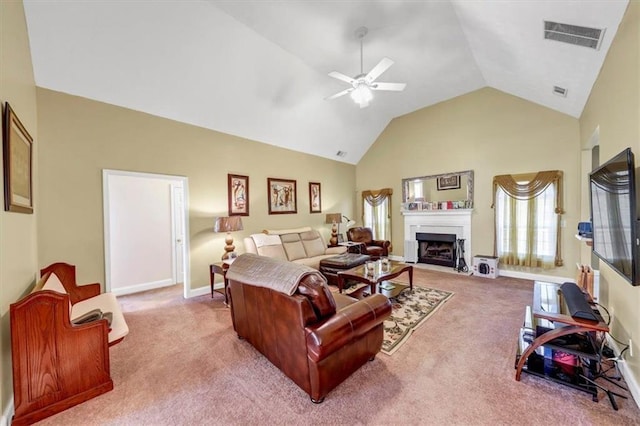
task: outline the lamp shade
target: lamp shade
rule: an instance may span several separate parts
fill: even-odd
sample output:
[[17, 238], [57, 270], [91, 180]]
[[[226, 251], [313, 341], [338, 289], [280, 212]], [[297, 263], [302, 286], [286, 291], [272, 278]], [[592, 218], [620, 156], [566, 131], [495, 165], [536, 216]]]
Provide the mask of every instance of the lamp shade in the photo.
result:
[[214, 232], [231, 232], [243, 230], [242, 220], [240, 216], [232, 216], [228, 217], [217, 217], [215, 220]]
[[324, 223], [331, 224], [336, 223], [340, 223], [342, 220], [342, 214], [340, 213], [328, 213], [330, 214], [326, 214], [326, 222]]

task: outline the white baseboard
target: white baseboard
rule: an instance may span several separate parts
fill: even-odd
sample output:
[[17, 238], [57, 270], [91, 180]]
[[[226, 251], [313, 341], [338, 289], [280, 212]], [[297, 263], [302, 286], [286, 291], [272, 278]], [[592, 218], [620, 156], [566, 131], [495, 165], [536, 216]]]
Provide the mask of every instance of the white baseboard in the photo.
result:
[[454, 268], [450, 267], [420, 263], [414, 263], [413, 266], [419, 269], [425, 269], [440, 272], [450, 273], [459, 275], [470, 276], [474, 273], [471, 269], [466, 272], [457, 272]]
[[575, 282], [575, 278], [569, 278], [558, 276], [546, 275], [535, 273], [519, 271], [505, 270], [499, 269], [499, 276], [531, 280], [536, 281], [541, 281], [554, 283]]
[[[541, 281], [557, 283], [563, 283], [569, 281], [574, 282], [574, 278], [568, 278], [556, 276], [545, 275], [534, 273], [518, 271], [504, 270], [500, 269], [499, 272], [499, 276], [531, 280], [536, 281]], [[456, 270], [450, 267], [445, 267], [421, 263], [413, 263], [414, 266], [419, 268], [437, 270], [437, 271], [446, 272], [458, 273]], [[400, 256], [390, 256], [390, 260], [404, 261], [404, 258]], [[467, 275], [472, 275], [473, 273], [472, 268], [468, 268], [471, 270], [467, 273], [461, 273]]]
[[[204, 286], [199, 288], [193, 289], [189, 289], [187, 297], [189, 298], [196, 297], [208, 294], [212, 293], [211, 292], [211, 290], [210, 286]], [[214, 289], [218, 290], [224, 288], [224, 284], [223, 283], [219, 283], [214, 285]]]
[[11, 420], [14, 414], [14, 400], [13, 396], [12, 396], [7, 405], [0, 418], [0, 426], [10, 426], [11, 424]]
[[118, 296], [140, 292], [169, 286], [176, 284], [172, 279], [166, 279], [157, 281], [139, 284], [134, 285], [130, 286], [112, 289], [110, 290], [114, 295]]
[[[624, 361], [619, 361], [618, 364], [621, 373], [625, 380], [626, 384], [633, 399], [637, 406], [640, 408], [640, 386], [638, 382], [633, 375], [626, 362]], [[612, 336], [607, 335], [607, 342], [609, 346], [613, 349], [615, 354], [618, 356], [621, 350], [618, 344], [610, 337]]]

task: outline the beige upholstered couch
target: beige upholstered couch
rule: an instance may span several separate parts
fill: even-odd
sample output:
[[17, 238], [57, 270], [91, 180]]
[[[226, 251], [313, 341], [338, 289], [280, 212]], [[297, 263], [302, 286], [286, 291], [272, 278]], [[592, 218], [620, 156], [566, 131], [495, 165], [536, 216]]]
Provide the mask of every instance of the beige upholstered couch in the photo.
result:
[[266, 230], [259, 234], [254, 234], [244, 238], [245, 252], [283, 260], [286, 260], [305, 265], [319, 270], [319, 262], [323, 259], [341, 254], [347, 251], [347, 247], [332, 247], [328, 248], [324, 239], [318, 231], [309, 227], [280, 230]]

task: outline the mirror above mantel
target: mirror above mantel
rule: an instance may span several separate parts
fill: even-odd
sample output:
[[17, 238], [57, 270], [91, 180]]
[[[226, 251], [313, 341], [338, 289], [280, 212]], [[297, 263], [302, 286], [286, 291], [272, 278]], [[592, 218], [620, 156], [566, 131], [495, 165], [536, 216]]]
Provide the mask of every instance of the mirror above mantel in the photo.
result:
[[468, 170], [464, 171], [425, 176], [413, 177], [402, 179], [402, 192], [403, 196], [402, 211], [446, 210], [457, 209], [469, 209], [473, 208], [473, 170]]

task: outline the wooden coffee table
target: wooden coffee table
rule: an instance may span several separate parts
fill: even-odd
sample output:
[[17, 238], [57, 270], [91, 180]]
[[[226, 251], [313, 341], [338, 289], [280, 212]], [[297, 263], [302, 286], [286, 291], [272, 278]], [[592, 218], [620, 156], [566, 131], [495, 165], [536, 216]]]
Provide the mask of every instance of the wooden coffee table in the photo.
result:
[[413, 266], [391, 260], [389, 268], [383, 268], [380, 262], [376, 262], [376, 267], [373, 274], [366, 274], [366, 264], [362, 265], [343, 271], [338, 272], [338, 284], [339, 292], [342, 292], [345, 280], [351, 280], [370, 285], [370, 294], [374, 294], [378, 283], [398, 277], [401, 273], [408, 272], [409, 278], [409, 287], [411, 291], [413, 288], [412, 279], [413, 281]]

